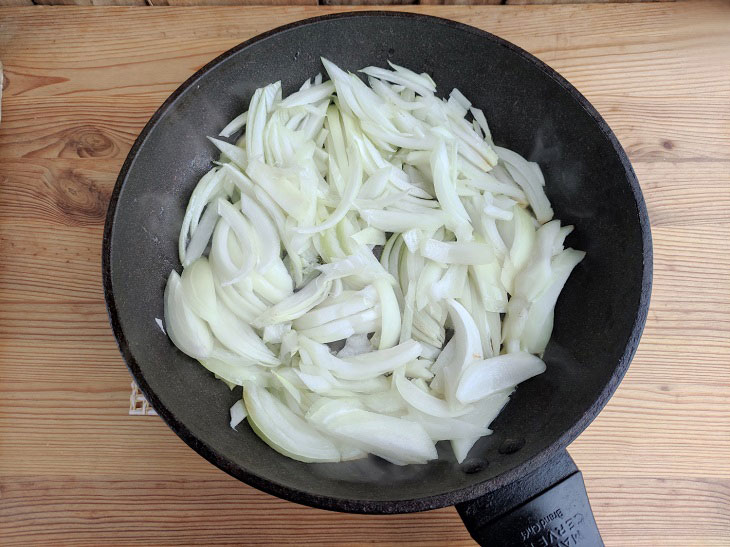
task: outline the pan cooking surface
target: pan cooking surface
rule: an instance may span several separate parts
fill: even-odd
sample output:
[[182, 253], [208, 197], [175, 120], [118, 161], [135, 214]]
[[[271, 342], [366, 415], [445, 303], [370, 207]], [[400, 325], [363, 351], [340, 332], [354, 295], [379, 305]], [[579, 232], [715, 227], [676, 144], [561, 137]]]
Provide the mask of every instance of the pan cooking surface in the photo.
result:
[[[399, 512], [427, 509], [456, 503], [497, 488], [534, 468], [572, 440], [593, 419], [618, 384], [636, 348], [646, 314], [651, 273], [651, 248], [645, 207], [628, 160], [607, 126], [585, 99], [552, 70], [519, 49], [488, 34], [454, 22], [418, 15], [374, 12], [321, 18], [285, 27], [249, 41], [213, 61], [177, 90], [154, 116], [133, 147], [121, 173], [110, 206], [104, 241], [104, 283], [112, 324], [126, 362], [155, 409], [182, 439], [214, 464], [250, 484], [287, 499], [326, 508], [363, 512]], [[456, 87], [485, 112], [497, 144], [511, 148], [542, 166], [556, 217], [577, 227], [566, 244], [587, 251], [586, 259], [574, 270], [558, 302], [553, 336], [545, 355], [547, 372], [519, 386], [510, 403], [492, 425], [493, 436], [482, 438], [462, 465], [456, 463], [447, 446], [440, 452], [441, 458], [426, 465], [399, 467], [376, 458], [336, 464], [303, 464], [272, 451], [245, 424], [235, 431], [228, 426], [228, 409], [240, 395], [240, 388], [232, 392], [193, 360], [176, 350], [154, 321], [163, 317], [163, 291], [170, 269], [181, 270], [177, 255], [177, 236], [190, 192], [218, 154], [205, 136], [216, 135], [228, 121], [246, 109], [254, 89], [280, 79], [287, 95], [308, 78], [323, 71], [318, 57], [326, 56], [344, 69], [354, 70], [370, 65], [385, 66], [387, 60], [433, 76], [442, 97]]]

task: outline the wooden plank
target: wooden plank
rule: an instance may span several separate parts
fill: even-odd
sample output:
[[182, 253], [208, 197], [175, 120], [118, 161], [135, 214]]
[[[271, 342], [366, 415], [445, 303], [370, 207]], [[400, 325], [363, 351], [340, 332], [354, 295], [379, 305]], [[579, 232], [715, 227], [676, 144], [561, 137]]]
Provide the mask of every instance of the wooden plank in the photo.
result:
[[[259, 5], [317, 5], [316, 0], [0, 0], [0, 6], [57, 5], [96, 6], [211, 6], [231, 6], [240, 5], [244, 6]], [[598, 3], [621, 2], [672, 1], [674, 0], [419, 0], [321, 0], [321, 5], [399, 5], [410, 4], [433, 5], [498, 5], [503, 3], [519, 5], [532, 4]]]
[[66, 6], [146, 6], [145, 0], [33, 0], [36, 5], [59, 6], [59, 5]]
[[502, 0], [420, 0], [418, 4], [425, 5], [499, 5], [503, 3]]
[[[0, 130], [0, 523], [0, 544], [76, 544], [289, 543], [471, 545], [454, 509], [392, 517], [343, 515], [306, 508], [278, 500], [229, 478], [188, 449], [157, 417], [127, 417], [130, 378], [122, 362], [107, 323], [100, 282], [100, 242], [106, 204], [123, 159], [142, 126], [166, 96], [196, 69], [225, 49], [276, 25], [338, 9], [294, 7], [280, 8], [131, 9], [125, 8], [5, 8], [1, 17], [0, 52], [7, 73]], [[655, 251], [655, 286], [645, 335], [627, 377], [602, 414], [570, 448], [583, 473], [606, 545], [722, 545], [730, 542], [730, 381], [726, 369], [730, 358], [730, 251], [730, 37], [728, 4], [672, 4], [398, 8], [448, 17], [482, 27], [519, 44], [560, 70], [597, 106], [628, 150], [646, 197], [652, 222]]]
[[[204, 6], [284, 6], [302, 5], [316, 6], [318, 0], [28, 0], [27, 4], [10, 4], [13, 5], [30, 5], [34, 4], [41, 5], [92, 6]], [[3, 1], [10, 2], [15, 2], [16, 0], [0, 0], [0, 7]], [[25, 0], [17, 0], [21, 2]]]
[[504, 4], [511, 5], [545, 5], [568, 4], [593, 3], [627, 3], [646, 2], [669, 1], [677, 1], [675, 0], [505, 0]]
[[[337, 8], [320, 7], [314, 13], [301, 6], [282, 9], [273, 22], [268, 8], [250, 7], [244, 13], [213, 6], [196, 13], [196, 26], [190, 29], [188, 12], [162, 7], [157, 10], [130, 10], [112, 7], [109, 11], [82, 8], [74, 14], [67, 10], [55, 11], [53, 30], [39, 24], [38, 9], [19, 9], [0, 37], [0, 50], [9, 82], [5, 95], [46, 96], [81, 96], [156, 95], [162, 99], [194, 71], [222, 51], [275, 26], [313, 15], [334, 12]], [[566, 5], [555, 8], [536, 6], [501, 6], [487, 20], [476, 15], [475, 8], [436, 6], [428, 9], [435, 15], [478, 24], [530, 51], [565, 75], [580, 91], [594, 99], [609, 95], [654, 101], [658, 98], [690, 101], [696, 94], [730, 97], [730, 59], [723, 53], [730, 43], [723, 21], [730, 16], [730, 4], [718, 4], [718, 16], [697, 20], [706, 9], [704, 4], [651, 3], [647, 4]], [[46, 53], [50, 39], [67, 44], [67, 55], [49, 57]], [[662, 27], [647, 27], [644, 18], [662, 18]], [[79, 12], [83, 14], [86, 35], [77, 33]], [[31, 32], [17, 32], [18, 25], [26, 25]], [[423, 8], [401, 6], [406, 11]], [[112, 24], [117, 19], [125, 26]], [[91, 40], [95, 48], [86, 47]]]
[[[0, 510], [9, 517], [5, 537], [11, 541], [19, 539], [35, 544], [59, 537], [74, 544], [129, 543], [148, 543], [157, 526], [176, 519], [176, 525], [164, 539], [163, 544], [234, 544], [251, 542], [277, 545], [318, 543], [325, 537], [334, 545], [424, 543], [455, 546], [471, 544], [453, 508], [408, 515], [383, 516], [347, 515], [313, 509], [286, 502], [258, 492], [226, 476], [220, 475], [214, 480], [157, 481], [151, 484], [142, 477], [115, 476], [102, 480], [90, 480], [80, 485], [74, 480], [60, 478], [49, 482], [42, 476], [24, 478], [7, 483], [4, 490], [7, 501]], [[95, 499], [94, 517], [70, 522], [63, 517], [66, 507], [85, 504]], [[39, 518], [47, 522], [47, 527], [39, 528], [27, 535], [24, 523]], [[141, 499], [153, 500], [161, 508], [154, 516], [147, 513]], [[27, 492], [42, 486], [45, 496], [28, 499]], [[243, 513], [253, 516], [243, 526], [240, 518]], [[204, 499], [199, 496], [201, 490], [206, 492]], [[93, 530], [94, 534], [92, 542], [88, 533]]]
[[153, 5], [158, 6], [168, 5], [171, 6], [260, 6], [264, 5], [269, 6], [317, 6], [317, 0], [146, 0]]
[[390, 6], [397, 5], [420, 4], [419, 0], [320, 0], [320, 5], [329, 6], [345, 5], [350, 6], [379, 6], [388, 5]]
[[420, 5], [499, 5], [503, 4], [510, 5], [531, 5], [574, 4], [605, 3], [627, 3], [642, 2], [665, 1], [675, 1], [673, 0], [420, 0]]
[[[161, 480], [150, 484], [144, 477], [112, 476], [103, 480], [94, 479], [81, 483], [65, 477], [49, 480], [41, 475], [21, 478], [6, 482], [4, 512], [9, 516], [6, 537], [11, 541], [19, 539], [35, 544], [45, 543], [50, 538], [63, 537], [65, 542], [80, 545], [147, 543], [160, 525], [174, 520], [177, 524], [160, 544], [235, 544], [256, 537], [256, 544], [319, 544], [325, 536], [335, 545], [395, 544], [428, 544], [454, 546], [473, 545], [452, 508], [408, 515], [386, 516], [347, 515], [315, 510], [289, 503], [258, 493], [223, 476], [215, 480]], [[632, 477], [619, 486], [608, 477], [589, 480], [588, 489], [603, 492], [592, 497], [592, 505], [597, 509], [599, 526], [605, 531], [626, 530], [639, 540], [630, 545], [676, 545], [720, 545], [727, 534], [727, 504], [730, 488], [729, 481], [677, 480], [672, 483], [641, 477]], [[684, 522], [688, 504], [699, 508], [699, 532], [695, 534], [683, 527], [667, 531], [665, 520], [656, 516], [664, 515], [678, 522]], [[64, 519], [68, 506], [83, 506], [90, 502], [94, 504], [93, 515], [75, 520]], [[624, 505], [616, 504], [616, 497], [623, 495], [624, 483], [638, 494]], [[162, 508], [154, 515], [147, 514], [139, 499], [150, 499]], [[46, 526], [27, 534], [24, 522], [42, 518]], [[44, 496], [30, 499], [27, 494], [40, 488]], [[250, 515], [242, 527], [241, 514]], [[94, 530], [92, 540], [86, 530]], [[198, 495], [201, 491], [207, 492], [203, 499]]]

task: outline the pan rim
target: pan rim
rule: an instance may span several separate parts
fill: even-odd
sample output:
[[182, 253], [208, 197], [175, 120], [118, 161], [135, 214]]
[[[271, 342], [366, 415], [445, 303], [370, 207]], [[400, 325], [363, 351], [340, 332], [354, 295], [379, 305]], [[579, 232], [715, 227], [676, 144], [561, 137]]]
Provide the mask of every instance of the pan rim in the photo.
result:
[[[647, 318], [652, 284], [653, 256], [649, 217], [638, 181], [626, 153], [608, 124], [584, 96], [571, 84], [553, 69], [523, 49], [486, 31], [451, 20], [419, 13], [396, 11], [368, 10], [337, 13], [305, 19], [278, 27], [253, 37], [219, 55], [197, 71], [178, 87], [159, 107], [139, 134], [123, 164], [111, 195], [105, 222], [102, 247], [102, 279], [108, 316], [117, 344], [125, 362], [143, 394], [168, 426], [190, 447], [215, 466], [248, 485], [286, 500], [317, 508], [343, 512], [378, 514], [406, 513], [439, 508], [467, 501], [486, 494], [511, 483], [541, 466], [569, 444], [590, 424], [617, 389], [635, 353]], [[184, 92], [215, 67], [240, 51], [272, 36], [297, 28], [337, 19], [371, 17], [394, 17], [424, 20], [476, 35], [508, 49], [533, 65], [563, 88], [590, 115], [621, 161], [636, 204], [642, 236], [643, 269], [641, 291], [635, 320], [625, 350], [603, 390], [586, 412], [552, 444], [521, 464], [495, 477], [455, 490], [429, 496], [409, 499], [387, 500], [354, 499], [323, 495], [293, 488], [247, 470], [227, 459], [214, 448], [198, 438], [166, 408], [151, 389], [131, 351], [121, 323], [113, 292], [111, 265], [111, 244], [120, 193], [139, 152], [152, 130]]]

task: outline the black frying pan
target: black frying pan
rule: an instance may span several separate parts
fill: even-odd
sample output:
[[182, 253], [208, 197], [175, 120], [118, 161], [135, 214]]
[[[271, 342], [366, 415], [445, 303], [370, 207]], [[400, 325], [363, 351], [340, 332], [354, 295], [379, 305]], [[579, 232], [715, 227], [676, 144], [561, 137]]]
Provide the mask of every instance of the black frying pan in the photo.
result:
[[[450, 21], [407, 13], [361, 12], [312, 19], [282, 27], [241, 44], [209, 63], [182, 85], [153, 116], [133, 146], [119, 176], [108, 211], [103, 248], [103, 280], [110, 319], [122, 353], [140, 388], [163, 419], [186, 443], [219, 468], [249, 484], [280, 497], [319, 508], [360, 513], [397, 513], [433, 509], [454, 503], [476, 541], [497, 545], [601, 545], [580, 474], [564, 449], [599, 413], [620, 382], [636, 349], [647, 314], [652, 272], [652, 250], [648, 217], [637, 180], [623, 149], [601, 116], [564, 78], [528, 53], [488, 33]], [[177, 238], [186, 202], [196, 182], [218, 154], [206, 139], [246, 108], [254, 89], [281, 78], [285, 94], [321, 70], [320, 55], [349, 70], [390, 61], [433, 75], [442, 95], [457, 87], [484, 110], [497, 141], [541, 164], [556, 217], [577, 227], [567, 243], [588, 253], [571, 276], [557, 305], [553, 336], [545, 354], [547, 372], [519, 386], [510, 403], [493, 424], [494, 435], [481, 439], [463, 464], [456, 464], [449, 449], [439, 450], [440, 458], [426, 465], [395, 466], [376, 458], [337, 464], [304, 464], [271, 451], [247, 426], [236, 432], [228, 426], [228, 409], [239, 395], [175, 348], [154, 322], [163, 316], [163, 288], [170, 269], [178, 269]]]

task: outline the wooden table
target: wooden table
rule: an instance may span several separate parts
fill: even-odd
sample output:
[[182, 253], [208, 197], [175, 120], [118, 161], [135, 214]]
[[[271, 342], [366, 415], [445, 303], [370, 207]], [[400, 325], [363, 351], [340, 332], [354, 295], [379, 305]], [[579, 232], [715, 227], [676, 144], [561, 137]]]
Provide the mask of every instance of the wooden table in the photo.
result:
[[[0, 130], [0, 544], [79, 543], [284, 543], [466, 545], [471, 542], [453, 508], [419, 514], [383, 517], [336, 514], [287, 503], [242, 484], [213, 467], [186, 446], [156, 417], [127, 416], [130, 380], [107, 323], [100, 278], [101, 237], [107, 201], [123, 159], [142, 126], [167, 95], [201, 65], [233, 45], [280, 24], [336, 10], [310, 7], [256, 8], [33, 8], [0, 8], [0, 56], [6, 71]], [[645, 193], [652, 221], [655, 250], [655, 288], [644, 338], [626, 379], [599, 418], [569, 450], [584, 472], [598, 523], [608, 545], [730, 545], [730, 98], [730, 4], [690, 4], [422, 7], [415, 10], [456, 19], [491, 31], [527, 49], [557, 69], [580, 89], [606, 118], [629, 153]]]

